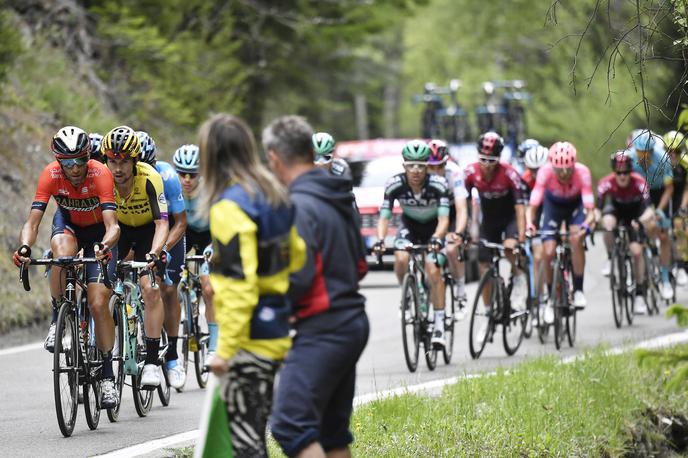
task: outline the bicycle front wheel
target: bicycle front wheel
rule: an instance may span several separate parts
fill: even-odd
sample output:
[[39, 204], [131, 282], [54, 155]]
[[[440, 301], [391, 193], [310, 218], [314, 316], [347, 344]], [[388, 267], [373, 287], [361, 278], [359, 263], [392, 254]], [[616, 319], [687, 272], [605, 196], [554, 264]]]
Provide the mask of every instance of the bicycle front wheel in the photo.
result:
[[116, 422], [118, 419], [125, 377], [124, 367], [125, 351], [125, 339], [128, 335], [126, 316], [126, 310], [124, 310], [121, 298], [117, 295], [113, 295], [110, 300], [109, 305], [109, 309], [113, 311], [115, 326], [115, 338], [114, 347], [112, 351], [112, 365], [115, 378], [114, 382], [117, 393], [118, 401], [116, 407], [107, 409], [107, 415], [110, 422]]
[[[496, 283], [494, 280], [492, 269], [487, 269], [482, 276], [476, 294], [472, 310], [469, 331], [469, 350], [473, 359], [479, 358], [492, 334], [494, 325], [493, 320], [493, 308], [496, 302]], [[489, 298], [486, 303], [484, 295]]]
[[630, 256], [624, 256], [625, 276], [624, 291], [626, 296], [625, 307], [625, 311], [627, 323], [629, 326], [633, 324], [633, 320], [635, 312], [634, 309], [634, 301], [636, 289], [635, 284], [635, 270]]
[[509, 300], [503, 301], [504, 305], [504, 309], [502, 326], [503, 344], [506, 353], [510, 356], [516, 353], [522, 342], [525, 334], [526, 322], [528, 318], [528, 309], [530, 301], [530, 293], [527, 294], [526, 302], [525, 306], [520, 309], [512, 307], [510, 298], [512, 288], [510, 287], [508, 291], [503, 292], [509, 295]]
[[79, 364], [78, 360], [79, 344], [77, 332], [77, 326], [72, 305], [66, 302], [61, 305], [56, 324], [55, 344], [53, 358], [53, 370], [54, 396], [58, 425], [63, 436], [68, 437], [72, 434], [76, 421], [79, 383]]
[[200, 388], [206, 388], [209, 378], [209, 373], [205, 368], [205, 361], [209, 351], [209, 330], [205, 315], [200, 313], [200, 303], [202, 296], [200, 288], [196, 290], [197, 301], [199, 301], [199, 306], [191, 306], [193, 320], [192, 321], [193, 325], [191, 329], [196, 344], [194, 354], [194, 363], [196, 378], [198, 384]]
[[135, 409], [140, 418], [147, 416], [151, 409], [154, 395], [154, 390], [146, 390], [141, 387], [141, 374], [145, 359], [145, 335], [143, 315], [139, 313], [136, 325], [137, 333], [137, 347], [136, 356], [139, 369], [137, 375], [132, 375], [131, 380], [132, 390]]
[[551, 294], [554, 311], [554, 340], [556, 349], [560, 351], [566, 332], [566, 315], [568, 311], [567, 289], [564, 281], [563, 272], [558, 261], [555, 261], [553, 268], [553, 276], [554, 276]]
[[420, 308], [416, 280], [414, 275], [407, 273], [404, 277], [402, 284], [402, 295], [401, 318], [403, 347], [406, 364], [410, 372], [415, 372], [418, 365], [418, 358], [420, 345], [421, 321]]
[[623, 272], [625, 265], [619, 256], [618, 250], [615, 248], [610, 261], [611, 263], [611, 269], [609, 277], [610, 281], [610, 288], [612, 297], [612, 301], [614, 321], [617, 328], [621, 328], [623, 321], [623, 316], [626, 298], [623, 285], [625, 282]]
[[454, 286], [453, 281], [450, 277], [445, 279], [445, 317], [444, 321], [445, 343], [443, 350], [443, 358], [446, 365], [450, 364], [453, 352], [454, 339], [455, 335], [454, 333], [456, 306], [454, 294]]
[[93, 379], [83, 385], [83, 394], [85, 415], [88, 427], [92, 430], [96, 429], [99, 423], [100, 415], [100, 385], [98, 380]]
[[[158, 396], [163, 406], [168, 406], [170, 402], [171, 394], [171, 389], [168, 376], [166, 363], [165, 363], [164, 358], [161, 364], [161, 371], [160, 384], [157, 389]], [[160, 348], [163, 349], [168, 343], [167, 335], [164, 328], [161, 333]]]
[[[182, 364], [185, 374], [187, 374], [190, 349], [189, 346], [189, 338], [192, 334], [191, 329], [191, 324], [192, 316], [190, 304], [190, 299], [188, 289], [183, 289], [180, 283], [178, 294], [181, 310], [181, 318], [179, 336], [178, 340], [181, 345], [181, 351], [178, 350], [178, 364]], [[181, 392], [184, 390], [186, 379], [184, 381], [184, 385], [176, 389], [177, 392]]]

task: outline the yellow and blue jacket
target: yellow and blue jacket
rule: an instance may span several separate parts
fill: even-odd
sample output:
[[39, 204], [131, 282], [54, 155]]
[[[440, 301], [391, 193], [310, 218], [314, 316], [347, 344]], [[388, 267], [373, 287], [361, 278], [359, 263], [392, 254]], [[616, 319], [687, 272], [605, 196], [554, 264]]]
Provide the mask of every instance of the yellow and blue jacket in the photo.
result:
[[240, 184], [235, 184], [224, 191], [218, 201], [210, 207], [210, 229], [214, 251], [211, 266], [210, 280], [214, 291], [214, 303], [219, 331], [217, 354], [224, 359], [231, 359], [240, 348], [264, 357], [277, 360], [283, 359], [291, 345], [288, 320], [291, 313], [291, 308], [286, 295], [289, 285], [289, 274], [301, 268], [305, 261], [305, 242], [299, 237], [294, 224], [294, 209], [290, 206], [272, 207], [257, 189], [253, 197]]

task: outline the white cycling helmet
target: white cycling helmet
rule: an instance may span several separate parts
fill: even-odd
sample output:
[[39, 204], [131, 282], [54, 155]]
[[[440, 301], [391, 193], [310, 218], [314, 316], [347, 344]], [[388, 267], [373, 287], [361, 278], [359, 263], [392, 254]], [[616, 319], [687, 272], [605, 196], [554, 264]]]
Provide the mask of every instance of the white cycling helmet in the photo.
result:
[[525, 154], [524, 158], [524, 162], [526, 167], [532, 169], [538, 169], [546, 164], [548, 160], [548, 156], [549, 152], [547, 148], [541, 145], [537, 145], [528, 149]]
[[173, 156], [173, 163], [176, 171], [186, 173], [198, 173], [200, 152], [198, 146], [191, 144], [183, 145], [176, 150]]

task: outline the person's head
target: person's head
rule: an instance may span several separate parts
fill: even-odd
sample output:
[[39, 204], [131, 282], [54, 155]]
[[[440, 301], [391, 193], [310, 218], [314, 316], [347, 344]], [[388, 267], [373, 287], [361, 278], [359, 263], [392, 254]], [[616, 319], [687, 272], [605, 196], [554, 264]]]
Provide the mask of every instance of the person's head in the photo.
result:
[[76, 184], [80, 183], [85, 179], [88, 169], [87, 165], [89, 158], [91, 146], [89, 137], [84, 130], [74, 126], [65, 126], [59, 130], [53, 137], [51, 144], [51, 148], [55, 156], [61, 167], [64, 174], [71, 183]]
[[620, 150], [612, 154], [610, 158], [610, 164], [617, 183], [620, 187], [624, 188], [628, 186], [630, 182], [630, 175], [632, 171], [632, 161], [630, 156], [627, 151]]
[[302, 116], [289, 115], [274, 119], [262, 132], [262, 143], [268, 159], [270, 166], [282, 183], [288, 185], [298, 176], [314, 167], [314, 149], [312, 139], [314, 133], [312, 128]]
[[103, 136], [98, 133], [91, 133], [88, 135], [91, 143], [90, 158], [96, 160], [100, 162], [104, 162], [104, 156], [100, 151], [100, 147], [102, 140]]
[[147, 132], [143, 131], [137, 131], [136, 134], [139, 140], [141, 149], [139, 157], [140, 161], [147, 163], [151, 165], [155, 165], [157, 159], [156, 156], [156, 145], [153, 139]]
[[260, 160], [254, 137], [250, 129], [243, 120], [235, 116], [223, 113], [218, 113], [203, 123], [200, 129], [199, 136], [199, 147], [200, 151], [199, 166], [202, 182], [203, 195], [200, 209], [201, 213], [205, 213], [227, 187], [236, 184], [240, 184], [249, 195], [253, 195], [258, 191], [262, 192], [268, 202], [274, 206], [282, 205], [288, 202], [286, 191], [277, 182]]
[[490, 131], [482, 134], [479, 138], [477, 143], [478, 155], [481, 170], [489, 174], [493, 172], [497, 168], [504, 145], [504, 141], [502, 137], [495, 132]]
[[673, 167], [677, 166], [681, 157], [685, 150], [685, 138], [683, 134], [677, 131], [673, 130], [666, 133], [663, 137], [663, 141], [665, 145], [666, 150], [669, 155]]
[[527, 168], [531, 170], [531, 172], [535, 174], [539, 168], [543, 166], [547, 163], [549, 154], [549, 150], [545, 147], [539, 144], [535, 146], [528, 149], [525, 154], [524, 159], [524, 163]]
[[430, 147], [422, 140], [412, 140], [406, 144], [402, 151], [403, 163], [407, 179], [410, 185], [416, 187], [421, 185], [424, 181], [427, 174], [427, 163], [431, 153]]
[[562, 182], [567, 182], [571, 179], [576, 162], [577, 151], [572, 143], [564, 141], [553, 143], [549, 150], [549, 160], [558, 179]]
[[516, 153], [516, 157], [520, 159], [524, 158], [528, 150], [535, 147], [540, 146], [540, 143], [534, 139], [530, 138], [525, 140], [518, 145]]
[[634, 139], [635, 139], [645, 130], [641, 129], [633, 129], [628, 135], [626, 144], [627, 148], [631, 148], [633, 145]]
[[135, 131], [130, 127], [125, 125], [116, 127], [107, 133], [104, 137], [101, 144], [101, 152], [106, 158], [107, 165], [112, 172], [114, 179], [116, 185], [121, 185], [134, 178], [135, 167], [140, 151], [140, 143]]
[[433, 139], [428, 144], [431, 151], [428, 161], [428, 165], [427, 169], [429, 173], [439, 175], [444, 175], [447, 162], [449, 158], [448, 145], [443, 140]]
[[180, 179], [184, 193], [189, 194], [196, 190], [200, 181], [199, 175], [200, 155], [200, 151], [197, 145], [187, 144], [179, 147], [175, 152], [173, 156], [173, 165]]
[[312, 140], [314, 152], [314, 164], [318, 167], [324, 168], [330, 171], [332, 164], [335, 146], [335, 140], [329, 133], [323, 132], [318, 132], [312, 135]]
[[633, 140], [633, 146], [640, 161], [646, 161], [651, 158], [651, 154], [654, 149], [656, 142], [653, 134], [648, 130], [644, 130], [636, 136]]

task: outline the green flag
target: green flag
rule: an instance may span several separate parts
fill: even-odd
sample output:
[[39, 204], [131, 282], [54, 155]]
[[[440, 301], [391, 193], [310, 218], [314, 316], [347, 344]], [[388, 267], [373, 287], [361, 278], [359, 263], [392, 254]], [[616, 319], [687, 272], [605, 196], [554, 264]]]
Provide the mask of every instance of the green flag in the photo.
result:
[[223, 392], [222, 388], [227, 382], [227, 376], [223, 376], [221, 381], [217, 376], [211, 374], [208, 386], [207, 393], [201, 417], [201, 423], [199, 429], [199, 435], [194, 454], [194, 458], [209, 458], [232, 457], [233, 455], [229, 425], [225, 403], [221, 394]]

